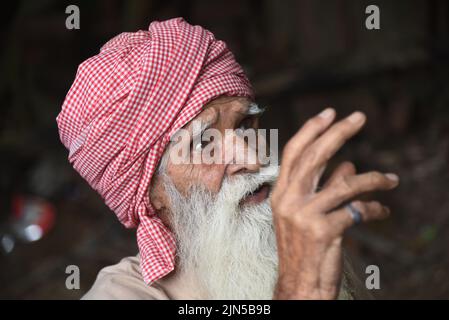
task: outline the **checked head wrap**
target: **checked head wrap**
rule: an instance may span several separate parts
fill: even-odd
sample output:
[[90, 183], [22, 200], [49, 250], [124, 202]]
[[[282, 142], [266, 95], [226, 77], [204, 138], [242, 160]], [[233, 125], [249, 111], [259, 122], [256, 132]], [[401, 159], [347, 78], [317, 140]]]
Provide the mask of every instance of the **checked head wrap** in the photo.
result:
[[209, 101], [222, 95], [253, 98], [252, 88], [242, 69], [224, 42], [215, 39], [212, 33], [199, 26], [192, 26], [180, 17], [161, 22], [155, 21], [150, 24], [148, 31], [128, 32], [119, 34], [104, 45], [98, 54], [82, 62], [57, 118], [61, 141], [69, 151], [68, 159], [75, 169], [102, 197], [106, 204], [127, 228], [137, 228], [137, 238], [144, 281], [149, 284], [164, 276], [174, 269], [175, 251], [175, 240], [173, 234], [164, 226], [148, 199], [150, 183], [159, 161], [172, 135], [196, 116]]

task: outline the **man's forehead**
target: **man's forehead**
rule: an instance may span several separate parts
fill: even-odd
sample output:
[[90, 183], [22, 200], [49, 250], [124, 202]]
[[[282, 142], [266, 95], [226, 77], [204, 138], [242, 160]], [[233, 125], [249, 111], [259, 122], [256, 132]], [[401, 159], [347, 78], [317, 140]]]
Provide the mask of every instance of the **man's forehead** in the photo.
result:
[[237, 108], [247, 108], [251, 102], [248, 98], [244, 97], [243, 97], [222, 96], [211, 101], [207, 104], [204, 106], [204, 110], [208, 109], [212, 107], [223, 107], [228, 108], [226, 107]]
[[186, 128], [190, 127], [194, 120], [200, 120], [204, 122], [210, 122], [212, 123], [217, 122], [218, 118], [227, 114], [231, 115], [234, 113], [247, 115], [252, 103], [248, 98], [242, 97], [221, 97], [216, 99], [215, 99], [204, 106], [202, 112], [198, 114], [195, 118], [186, 125]]

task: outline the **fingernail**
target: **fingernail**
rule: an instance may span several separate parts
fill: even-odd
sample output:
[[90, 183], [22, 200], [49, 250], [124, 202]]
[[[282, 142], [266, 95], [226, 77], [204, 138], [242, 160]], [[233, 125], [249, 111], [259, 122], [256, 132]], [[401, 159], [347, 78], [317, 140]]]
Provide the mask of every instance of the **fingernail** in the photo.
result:
[[335, 112], [334, 109], [330, 108], [328, 108], [326, 109], [319, 114], [319, 116], [325, 119], [327, 119], [331, 117]]
[[392, 173], [388, 173], [384, 175], [389, 179], [393, 181], [399, 181], [399, 177], [396, 174]]
[[349, 121], [353, 123], [357, 123], [362, 121], [364, 118], [365, 117], [363, 113], [356, 111], [358, 112], [354, 112], [352, 115], [351, 114], [348, 118]]

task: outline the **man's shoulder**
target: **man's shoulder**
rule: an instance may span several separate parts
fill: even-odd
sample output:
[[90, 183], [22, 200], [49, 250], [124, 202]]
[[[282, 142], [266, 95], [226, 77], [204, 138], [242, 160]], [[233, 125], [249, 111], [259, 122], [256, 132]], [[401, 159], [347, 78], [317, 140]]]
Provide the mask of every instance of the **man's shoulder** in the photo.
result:
[[150, 300], [167, 300], [169, 297], [160, 285], [156, 282], [150, 286], [145, 283], [141, 274], [139, 256], [131, 256], [122, 259], [119, 263], [103, 268], [99, 273], [92, 287], [81, 299], [86, 300], [141, 300], [145, 299]]

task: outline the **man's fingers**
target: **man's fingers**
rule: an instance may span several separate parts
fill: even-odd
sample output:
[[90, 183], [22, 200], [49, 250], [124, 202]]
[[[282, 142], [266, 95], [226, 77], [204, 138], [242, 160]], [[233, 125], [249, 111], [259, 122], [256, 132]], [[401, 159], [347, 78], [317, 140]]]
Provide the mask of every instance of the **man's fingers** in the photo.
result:
[[314, 141], [327, 129], [334, 119], [336, 114], [334, 109], [330, 108], [329, 107], [316, 116], [308, 120], [301, 128], [288, 142], [283, 151], [282, 158], [282, 164], [279, 179], [280, 183], [283, 180], [288, 181], [290, 176], [291, 170], [295, 163], [295, 161], [308, 145]]
[[291, 174], [293, 180], [298, 182], [301, 191], [305, 192], [312, 191], [314, 183], [318, 174], [322, 171], [329, 159], [342, 147], [344, 143], [357, 133], [363, 126], [366, 120], [366, 116], [360, 112], [355, 112], [348, 117], [336, 123], [325, 132], [317, 139], [303, 152], [303, 156], [301, 160], [301, 165], [293, 168]]
[[325, 188], [331, 185], [337, 181], [344, 176], [355, 175], [356, 173], [356, 169], [353, 163], [347, 161], [342, 163], [336, 168], [335, 168], [331, 175], [324, 185], [323, 188]]
[[385, 174], [375, 171], [358, 175], [348, 176], [343, 176], [339, 178], [335, 182], [316, 194], [315, 198], [310, 202], [308, 206], [317, 212], [327, 212], [339, 206], [343, 203], [350, 200], [356, 196], [369, 192], [384, 190], [389, 190], [395, 188], [399, 182], [398, 176], [394, 174]]
[[[367, 202], [359, 201], [355, 201], [351, 203], [354, 208], [360, 212], [362, 218], [362, 222], [366, 222], [376, 220], [384, 219], [389, 216], [390, 212], [389, 208], [376, 201]], [[339, 209], [328, 214], [328, 218], [336, 233], [340, 234], [350, 227], [355, 224], [355, 222], [348, 207], [344, 207]]]
[[312, 147], [312, 151], [315, 155], [318, 164], [328, 161], [341, 147], [344, 143], [357, 133], [358, 133], [365, 123], [366, 117], [362, 112], [354, 112], [348, 117], [340, 121], [334, 125], [319, 138], [314, 143]]

